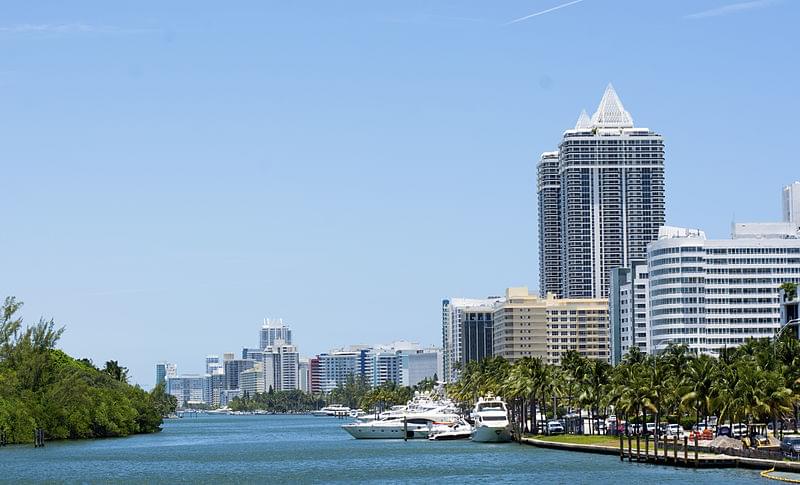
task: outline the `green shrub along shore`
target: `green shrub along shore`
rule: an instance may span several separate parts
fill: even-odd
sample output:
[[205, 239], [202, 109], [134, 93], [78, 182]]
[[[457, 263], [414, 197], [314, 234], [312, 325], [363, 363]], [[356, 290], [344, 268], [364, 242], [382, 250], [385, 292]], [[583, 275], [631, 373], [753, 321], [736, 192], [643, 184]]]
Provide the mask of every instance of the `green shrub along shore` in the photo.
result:
[[11, 296], [3, 302], [0, 317], [0, 437], [8, 443], [30, 443], [34, 441], [35, 428], [43, 429], [47, 440], [113, 437], [161, 431], [162, 417], [175, 410], [175, 399], [164, 392], [163, 386], [157, 386], [151, 393], [127, 383], [127, 370], [115, 361], [108, 361], [104, 369], [98, 369], [87, 359], [76, 360], [54, 347], [65, 329], [56, 327], [53, 321], [40, 320], [37, 324], [23, 328], [22, 319], [15, 316], [22, 304]]

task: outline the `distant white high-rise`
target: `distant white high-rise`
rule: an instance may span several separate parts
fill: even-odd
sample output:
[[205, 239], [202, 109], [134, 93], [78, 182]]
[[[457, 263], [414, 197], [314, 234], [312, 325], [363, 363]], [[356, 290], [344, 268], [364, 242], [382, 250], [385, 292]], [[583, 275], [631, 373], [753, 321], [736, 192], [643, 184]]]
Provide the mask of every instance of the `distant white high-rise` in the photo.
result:
[[428, 349], [407, 350], [398, 352], [400, 385], [409, 386], [413, 386], [426, 379], [435, 377], [441, 379], [440, 369], [441, 365], [441, 350], [436, 348], [430, 348]]
[[276, 341], [280, 340], [287, 344], [292, 345], [292, 333], [290, 328], [284, 324], [282, 319], [265, 319], [259, 335], [260, 347], [262, 349], [275, 345]]
[[270, 389], [284, 391], [300, 389], [301, 382], [300, 373], [299, 354], [296, 346], [288, 344], [279, 339], [277, 339], [272, 346], [268, 346], [263, 352], [263, 356], [265, 381], [265, 389]]
[[664, 145], [662, 136], [646, 128], [636, 128], [631, 115], [626, 111], [613, 87], [609, 84], [596, 111], [591, 118], [583, 111], [574, 129], [565, 130], [557, 152], [547, 152], [542, 155], [538, 167], [540, 262], [540, 295], [551, 293], [561, 298], [604, 298], [609, 295], [611, 269], [629, 266], [631, 261], [645, 259], [647, 244], [657, 239], [659, 229], [665, 220], [664, 169]]
[[783, 222], [792, 222], [800, 224], [800, 180], [784, 187], [782, 199], [783, 204]]
[[308, 358], [304, 358], [299, 360], [298, 371], [299, 389], [304, 392], [310, 392], [310, 366]]
[[191, 374], [166, 377], [166, 392], [176, 397], [178, 408], [191, 407], [192, 404], [205, 404], [207, 399], [206, 394], [206, 381], [204, 376]]
[[366, 379], [368, 374], [367, 367], [369, 349], [354, 349], [352, 350], [336, 350], [318, 355], [319, 365], [318, 377], [320, 391], [327, 393], [331, 391], [346, 381], [349, 376], [354, 376]]
[[257, 393], [262, 393], [268, 391], [265, 380], [264, 365], [260, 362], [256, 362], [252, 368], [242, 371], [239, 377], [239, 388], [245, 395], [252, 396]]
[[649, 345], [650, 341], [649, 314], [649, 275], [646, 260], [639, 261], [635, 260], [630, 262], [630, 267], [612, 269], [611, 286], [609, 298], [610, 344], [611, 363], [617, 365], [632, 347], [638, 347], [643, 353], [650, 353]]

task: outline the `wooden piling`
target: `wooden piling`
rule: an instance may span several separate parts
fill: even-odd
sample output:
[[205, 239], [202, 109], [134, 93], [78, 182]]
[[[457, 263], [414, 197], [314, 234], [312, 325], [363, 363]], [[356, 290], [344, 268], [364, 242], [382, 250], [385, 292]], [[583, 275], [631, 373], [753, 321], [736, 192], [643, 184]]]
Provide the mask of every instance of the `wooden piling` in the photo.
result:
[[694, 454], [695, 468], [699, 468], [698, 444], [698, 440], [697, 433], [695, 433], [694, 440]]
[[645, 434], [645, 462], [649, 461], [649, 443], [650, 439], [649, 435]]
[[677, 456], [678, 450], [678, 437], [676, 434], [673, 438], [673, 460], [676, 465], [678, 462], [678, 454]]
[[637, 452], [636, 459], [638, 463], [640, 460], [640, 436], [641, 435], [637, 434], [636, 439], [636, 450]]
[[628, 456], [629, 462], [632, 462], [632, 451], [631, 444], [632, 438], [629, 433], [628, 436]]
[[404, 421], [403, 419], [404, 429], [404, 441], [407, 441], [408, 437], [407, 417], [407, 416], [404, 415]]
[[37, 427], [34, 431], [34, 446], [35, 448], [44, 447], [44, 433], [43, 429]]
[[624, 461], [624, 450], [623, 435], [621, 434], [619, 434], [619, 443], [620, 457], [620, 461]]
[[687, 465], [688, 465], [688, 437], [686, 436], [684, 436], [684, 464]]

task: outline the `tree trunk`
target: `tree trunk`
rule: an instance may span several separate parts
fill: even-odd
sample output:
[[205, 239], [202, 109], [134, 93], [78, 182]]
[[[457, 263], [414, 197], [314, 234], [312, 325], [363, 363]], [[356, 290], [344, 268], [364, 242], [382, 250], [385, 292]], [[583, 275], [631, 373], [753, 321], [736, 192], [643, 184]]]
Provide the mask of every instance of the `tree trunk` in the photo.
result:
[[542, 414], [543, 435], [544, 434], [546, 434], [547, 410], [547, 404], [546, 406], [547, 401], [546, 396], [543, 392], [542, 396], [542, 400], [540, 406]]

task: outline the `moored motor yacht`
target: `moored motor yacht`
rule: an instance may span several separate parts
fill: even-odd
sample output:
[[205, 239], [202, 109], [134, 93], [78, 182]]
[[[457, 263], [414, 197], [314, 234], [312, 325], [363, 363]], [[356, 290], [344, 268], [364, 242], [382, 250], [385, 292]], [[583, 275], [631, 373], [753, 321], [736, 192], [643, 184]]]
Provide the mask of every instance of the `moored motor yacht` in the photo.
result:
[[459, 422], [460, 418], [457, 410], [450, 401], [437, 401], [426, 398], [415, 398], [405, 406], [394, 407], [389, 411], [379, 414], [375, 419], [370, 419], [366, 416], [362, 417], [357, 421], [343, 425], [342, 428], [352, 436], [359, 439], [402, 439], [427, 438], [431, 431], [438, 430], [443, 426], [449, 426]]
[[347, 416], [350, 414], [351, 408], [337, 404], [333, 404], [311, 412], [311, 415], [316, 416]]
[[359, 421], [346, 424], [341, 427], [356, 439], [408, 439], [427, 438], [431, 432], [439, 426], [452, 424], [458, 419], [458, 415], [447, 415], [435, 413], [409, 414], [402, 417], [394, 417], [369, 421]]
[[511, 440], [512, 436], [512, 429], [508, 417], [508, 410], [505, 402], [499, 399], [491, 398], [480, 398], [475, 406], [471, 416], [474, 421], [473, 428], [471, 434], [471, 440], [478, 442], [507, 442]]

